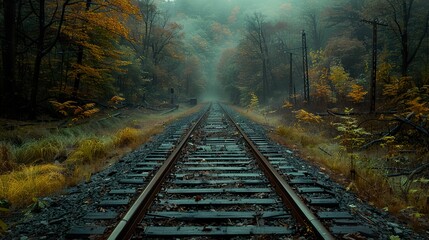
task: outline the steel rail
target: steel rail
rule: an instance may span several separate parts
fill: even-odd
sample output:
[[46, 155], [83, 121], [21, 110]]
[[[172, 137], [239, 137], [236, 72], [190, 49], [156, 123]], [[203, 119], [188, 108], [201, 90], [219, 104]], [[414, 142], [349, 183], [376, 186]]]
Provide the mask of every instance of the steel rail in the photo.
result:
[[262, 154], [251, 140], [247, 135], [223, 107], [224, 106], [220, 105], [222, 109], [225, 113], [228, 118], [233, 124], [243, 137], [253, 153], [256, 157], [258, 163], [261, 167], [270, 181], [273, 185], [285, 204], [290, 207], [293, 215], [302, 223], [310, 229], [317, 239], [322, 239], [331, 240], [335, 239], [328, 229], [324, 226], [314, 214], [300, 198], [286, 181], [271, 164], [267, 158]]
[[191, 135], [196, 128], [200, 124], [211, 108], [211, 103], [205, 113], [202, 115], [188, 132], [183, 139], [177, 146], [169, 157], [168, 157], [160, 168], [131, 207], [112, 232], [108, 238], [109, 240], [124, 239], [130, 239], [132, 236], [136, 227], [141, 221], [155, 198], [157, 193], [160, 191], [162, 184], [179, 158], [181, 151], [188, 141]]

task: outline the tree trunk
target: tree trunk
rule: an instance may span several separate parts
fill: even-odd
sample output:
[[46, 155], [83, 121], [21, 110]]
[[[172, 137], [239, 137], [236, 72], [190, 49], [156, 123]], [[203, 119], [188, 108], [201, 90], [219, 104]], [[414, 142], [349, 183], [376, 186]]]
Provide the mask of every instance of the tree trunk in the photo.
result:
[[[73, 88], [72, 97], [73, 99], [77, 99], [77, 97], [80, 85], [80, 81], [82, 76], [82, 73], [78, 72], [75, 79]], [[84, 64], [83, 63], [83, 48], [82, 46], [78, 46], [77, 60], [77, 64], [80, 65]]]
[[34, 65], [34, 69], [33, 74], [31, 86], [30, 101], [30, 110], [29, 115], [30, 113], [30, 119], [34, 119], [36, 117], [37, 111], [37, 99], [39, 84], [40, 72], [42, 60], [42, 54], [37, 54]]
[[44, 55], [44, 51], [45, 29], [46, 31], [45, 24], [45, 0], [39, 0], [39, 11], [38, 15], [39, 21], [39, 35], [37, 41], [37, 52], [34, 64], [33, 75], [31, 84], [30, 103], [30, 118], [33, 119], [36, 117], [37, 109], [37, 99], [39, 84], [40, 73], [41, 67], [42, 59]]
[[411, 6], [407, 6], [406, 1], [403, 1], [402, 5], [403, 25], [403, 30], [401, 35], [402, 47], [402, 61], [401, 72], [402, 76], [407, 76], [408, 72], [409, 60], [409, 45], [408, 36], [409, 38], [408, 27], [409, 21], [411, 16], [410, 15], [411, 11], [408, 11]]
[[[73, 99], [77, 99], [77, 97], [80, 85], [82, 75], [84, 75], [80, 72], [78, 72], [75, 79], [73, 88], [72, 97]], [[77, 59], [77, 63], [78, 65], [82, 65], [83, 63], [83, 53], [84, 49], [82, 45], [79, 45], [78, 48]], [[86, 12], [89, 11], [90, 8], [92, 3], [92, 0], [86, 0], [86, 6], [85, 10]]]
[[16, 76], [16, 20], [16, 4], [15, 0], [3, 0], [4, 31], [4, 38], [2, 44], [2, 52], [3, 76], [0, 80], [0, 115], [5, 115], [3, 114], [8, 113], [12, 106], [15, 98], [16, 98], [15, 86]]

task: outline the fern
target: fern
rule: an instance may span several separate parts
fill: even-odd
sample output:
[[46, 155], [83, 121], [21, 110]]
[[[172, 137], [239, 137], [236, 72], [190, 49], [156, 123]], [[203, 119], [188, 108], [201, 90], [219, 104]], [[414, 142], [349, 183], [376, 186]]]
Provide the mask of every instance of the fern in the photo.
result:
[[367, 93], [368, 92], [363, 90], [365, 89], [361, 86], [357, 84], [353, 84], [352, 86], [352, 90], [347, 96], [352, 99], [353, 102], [359, 103], [363, 101], [364, 99], [364, 97]]
[[248, 106], [248, 109], [253, 110], [259, 107], [259, 100], [257, 95], [253, 92], [251, 92], [250, 94], [250, 98], [251, 96], [250, 102]]
[[308, 112], [302, 109], [301, 109], [295, 112], [297, 118], [299, 122], [316, 123], [319, 123], [323, 121], [321, 117]]
[[361, 146], [365, 143], [365, 136], [371, 135], [358, 125], [358, 120], [350, 116], [350, 113], [354, 110], [347, 108], [345, 110], [346, 116], [342, 116], [341, 118], [343, 121], [339, 123], [333, 123], [339, 133], [339, 135], [335, 139], [339, 139], [340, 143], [343, 148], [349, 152], [351, 152]]
[[72, 117], [72, 121], [75, 122], [81, 119], [88, 118], [95, 114], [95, 113], [99, 112], [99, 108], [95, 108], [95, 103], [88, 103], [81, 106], [77, 105], [77, 102], [73, 101], [68, 101], [61, 103], [57, 101], [50, 101], [50, 102], [55, 109], [62, 115], [66, 117], [70, 116]]

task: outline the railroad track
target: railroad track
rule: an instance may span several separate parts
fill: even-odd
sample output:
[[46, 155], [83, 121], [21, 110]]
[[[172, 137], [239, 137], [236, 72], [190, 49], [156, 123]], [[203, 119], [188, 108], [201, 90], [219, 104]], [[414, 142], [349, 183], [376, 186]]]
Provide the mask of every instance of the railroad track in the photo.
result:
[[309, 165], [290, 150], [266, 138], [267, 129], [244, 118], [227, 107], [214, 104], [211, 108], [204, 106], [200, 112], [176, 121], [167, 127], [162, 134], [157, 135], [149, 142], [123, 157], [119, 161], [80, 184], [65, 190], [63, 194], [43, 198], [46, 207], [18, 221], [4, 238], [8, 239], [133, 239], [148, 238], [163, 239], [261, 239], [388, 239], [398, 235], [401, 239], [427, 239], [427, 236], [419, 235], [386, 213], [369, 206], [329, 178], [320, 168]]
[[[375, 237], [374, 232], [342, 207], [330, 187], [319, 182], [316, 177], [294, 165], [290, 160], [290, 153], [269, 142], [258, 129], [254, 129], [251, 124], [240, 118], [230, 110], [226, 111], [218, 104], [213, 104], [186, 133], [185, 126], [176, 134], [174, 140], [163, 144], [163, 149], [158, 149], [159, 155], [149, 154], [137, 164], [143, 172], [155, 164], [159, 168], [126, 214], [110, 234], [108, 239], [175, 238], [179, 237], [188, 238], [248, 238], [252, 236], [268, 236], [276, 239], [281, 238], [332, 239], [349, 234], [362, 234], [368, 237]], [[185, 136], [177, 143], [180, 135]]]

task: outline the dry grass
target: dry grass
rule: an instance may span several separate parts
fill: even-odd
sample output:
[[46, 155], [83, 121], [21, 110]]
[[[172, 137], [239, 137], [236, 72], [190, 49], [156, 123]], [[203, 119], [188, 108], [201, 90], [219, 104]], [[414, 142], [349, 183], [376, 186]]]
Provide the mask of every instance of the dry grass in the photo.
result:
[[386, 154], [386, 149], [380, 149], [373, 151], [357, 152], [353, 154], [354, 157], [353, 164], [356, 174], [355, 179], [351, 178], [351, 154], [345, 152], [333, 137], [328, 125], [318, 124], [319, 129], [315, 129], [313, 125], [298, 124], [289, 118], [289, 124], [278, 120], [280, 118], [267, 119], [259, 113], [251, 112], [240, 110], [241, 113], [254, 121], [264, 124], [271, 122], [269, 125], [275, 129], [270, 135], [273, 140], [288, 147], [301, 157], [308, 160], [314, 164], [319, 166], [322, 171], [326, 171], [331, 177], [344, 185], [349, 191], [353, 191], [362, 199], [375, 206], [390, 212], [404, 219], [417, 229], [428, 224], [425, 217], [429, 212], [429, 183], [413, 183], [410, 191], [402, 191], [403, 180], [399, 180], [400, 183], [394, 183], [395, 179], [386, 177], [376, 166], [380, 166], [380, 161], [383, 161], [382, 156]]
[[177, 111], [167, 114], [150, 114], [138, 111], [131, 111], [127, 113], [128, 118], [113, 118], [101, 121], [91, 121], [85, 124], [73, 126], [66, 128], [54, 128], [50, 125], [44, 126], [50, 130], [35, 126], [27, 126], [9, 131], [0, 131], [0, 168], [0, 199], [6, 199], [15, 207], [23, 207], [34, 202], [33, 198], [60, 192], [65, 187], [74, 185], [80, 182], [89, 180], [92, 174], [101, 170], [123, 155], [150, 140], [151, 136], [160, 133], [168, 123], [198, 111], [201, 106], [190, 108], [182, 108]]
[[54, 161], [62, 155], [60, 154], [64, 154], [65, 147], [62, 141], [57, 139], [49, 138], [38, 141], [35, 140], [27, 142], [17, 149], [15, 153], [16, 163], [21, 164], [36, 164], [49, 163]]
[[107, 154], [108, 144], [104, 143], [101, 139], [87, 139], [80, 142], [78, 146], [68, 157], [64, 163], [68, 166], [72, 166], [83, 165], [94, 164], [98, 162], [99, 160], [104, 158]]
[[0, 185], [1, 189], [0, 194], [0, 198], [8, 200], [13, 206], [22, 207], [32, 203], [35, 197], [45, 196], [60, 191], [66, 183], [66, 179], [64, 175], [64, 168], [60, 166], [52, 164], [43, 164], [45, 165], [27, 166], [17, 171], [15, 171], [9, 174], [0, 176]]
[[120, 147], [131, 146], [135, 146], [141, 142], [141, 134], [139, 130], [134, 128], [127, 127], [123, 129], [122, 129], [116, 133], [116, 134], [113, 141], [115, 146]]

